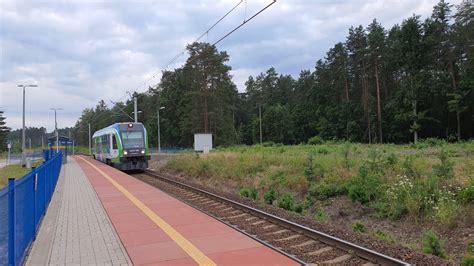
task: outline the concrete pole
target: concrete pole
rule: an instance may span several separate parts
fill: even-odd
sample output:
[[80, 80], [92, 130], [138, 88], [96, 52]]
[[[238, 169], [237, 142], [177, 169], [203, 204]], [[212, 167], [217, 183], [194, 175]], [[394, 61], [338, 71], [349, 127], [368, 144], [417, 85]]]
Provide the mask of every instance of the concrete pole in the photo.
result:
[[21, 161], [22, 167], [24, 167], [26, 166], [26, 162], [25, 145], [25, 107], [25, 86], [23, 86], [23, 107], [22, 126], [22, 148]]
[[56, 140], [56, 153], [59, 153], [59, 135], [57, 127], [57, 111], [58, 110], [54, 109], [55, 115], [55, 124]]
[[159, 113], [160, 108], [158, 108], [157, 113], [157, 122], [158, 128], [157, 126], [158, 136], [158, 154], [161, 154], [161, 147], [160, 130], [160, 111]]
[[134, 119], [135, 121], [133, 122], [138, 123], [138, 112], [137, 108], [138, 110], [137, 105], [137, 97], [134, 97]]
[[89, 138], [88, 136], [89, 150], [89, 155], [93, 154], [91, 152], [91, 126], [89, 122], [88, 124], [88, 132]]
[[261, 110], [261, 106], [259, 106], [259, 120], [260, 136], [260, 144], [262, 144], [262, 138], [263, 140], [262, 133], [262, 119]]

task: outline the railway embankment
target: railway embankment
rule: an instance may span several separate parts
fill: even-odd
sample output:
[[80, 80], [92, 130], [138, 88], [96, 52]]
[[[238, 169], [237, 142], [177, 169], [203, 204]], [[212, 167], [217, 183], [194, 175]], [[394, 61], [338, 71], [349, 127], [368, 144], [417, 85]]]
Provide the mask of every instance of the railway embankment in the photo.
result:
[[248, 203], [262, 209], [268, 209], [280, 215], [299, 221], [323, 231], [334, 233], [344, 239], [354, 239], [356, 243], [375, 247], [387, 254], [419, 254], [407, 256], [417, 258], [418, 262], [436, 257], [447, 263], [459, 263], [470, 260], [469, 246], [474, 239], [474, 205], [473, 200], [474, 180], [474, 144], [470, 142], [459, 144], [451, 144], [425, 141], [415, 145], [367, 145], [347, 143], [326, 143], [319, 145], [284, 146], [276, 144], [249, 147], [243, 146], [218, 150], [206, 155], [184, 154], [165, 159], [157, 170], [177, 176], [182, 179]]

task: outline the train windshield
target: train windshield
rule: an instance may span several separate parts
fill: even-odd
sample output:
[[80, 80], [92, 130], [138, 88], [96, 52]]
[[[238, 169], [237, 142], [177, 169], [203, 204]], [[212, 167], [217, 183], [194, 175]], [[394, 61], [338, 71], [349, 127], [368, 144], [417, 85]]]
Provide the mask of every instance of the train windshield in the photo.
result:
[[134, 148], [143, 148], [144, 146], [143, 132], [139, 131], [125, 131], [127, 132], [122, 132], [122, 138], [123, 148], [127, 149]]

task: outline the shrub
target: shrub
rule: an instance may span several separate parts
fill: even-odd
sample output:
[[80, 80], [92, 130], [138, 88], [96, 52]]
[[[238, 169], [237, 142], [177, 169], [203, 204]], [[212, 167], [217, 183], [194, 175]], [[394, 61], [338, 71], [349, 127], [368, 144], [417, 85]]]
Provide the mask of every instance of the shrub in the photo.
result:
[[347, 192], [345, 181], [341, 179], [332, 178], [328, 178], [330, 179], [320, 181], [320, 182], [316, 183], [312, 183], [309, 190], [309, 195], [313, 198], [320, 200], [324, 200], [338, 195], [346, 194]]
[[304, 166], [304, 174], [308, 181], [310, 181], [310, 182], [315, 180], [315, 177], [313, 163], [313, 154], [309, 153], [307, 157], [307, 159]]
[[267, 142], [263, 142], [262, 145], [264, 147], [271, 147], [275, 145], [275, 142], [271, 141], [265, 141]]
[[423, 252], [426, 254], [430, 254], [438, 256], [442, 258], [446, 258], [446, 255], [444, 250], [442, 241], [440, 239], [433, 231], [429, 230], [430, 231], [425, 232], [423, 236]]
[[310, 145], [319, 145], [324, 144], [324, 141], [322, 137], [318, 136], [314, 136], [309, 139], [308, 139], [307, 143]]
[[440, 164], [434, 165], [433, 168], [433, 174], [438, 177], [440, 178], [449, 179], [453, 177], [453, 167], [454, 163], [450, 160], [449, 159], [448, 154], [444, 148], [443, 147], [437, 157], [441, 160]]
[[359, 174], [348, 182], [348, 192], [349, 196], [353, 201], [357, 201], [364, 204], [374, 201], [379, 198], [380, 198], [382, 185], [380, 178], [374, 174], [370, 174], [368, 170], [366, 165], [363, 164], [359, 170]]
[[265, 203], [272, 205], [274, 201], [276, 198], [276, 192], [272, 189], [264, 193], [264, 199]]
[[295, 204], [294, 204], [292, 208], [293, 211], [297, 213], [302, 213], [305, 208], [305, 202], [299, 202]]
[[345, 142], [343, 146], [342, 145], [342, 149], [343, 161], [346, 168], [349, 169], [350, 167], [349, 154], [350, 156], [351, 143], [349, 142]]
[[254, 188], [250, 188], [250, 187], [248, 188], [241, 188], [239, 192], [240, 195], [244, 197], [253, 199], [254, 201], [257, 197], [257, 193], [258, 194], [257, 190]]
[[317, 151], [317, 153], [322, 154], [324, 155], [329, 154], [329, 150], [327, 148], [321, 147], [323, 148], [318, 148]]
[[416, 172], [414, 168], [414, 161], [415, 157], [411, 156], [407, 156], [404, 161], [402, 165], [403, 174], [409, 177], [414, 177], [416, 176]]
[[394, 153], [391, 153], [387, 156], [386, 161], [387, 165], [391, 166], [391, 167], [395, 166], [398, 162], [398, 158], [397, 157]]
[[292, 194], [287, 192], [282, 195], [282, 196], [278, 201], [278, 207], [287, 210], [292, 210], [293, 208], [294, 202], [294, 198]]
[[352, 228], [353, 232], [357, 232], [362, 233], [366, 232], [366, 228], [364, 223], [360, 221], [357, 221], [352, 224]]

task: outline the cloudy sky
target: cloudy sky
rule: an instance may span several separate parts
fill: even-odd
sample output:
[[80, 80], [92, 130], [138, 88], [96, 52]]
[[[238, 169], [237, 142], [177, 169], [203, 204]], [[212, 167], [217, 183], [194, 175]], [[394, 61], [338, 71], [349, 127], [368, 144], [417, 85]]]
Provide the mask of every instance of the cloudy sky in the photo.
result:
[[[124, 0], [46, 0], [0, 0], [0, 110], [4, 110], [8, 126], [15, 129], [21, 127], [22, 93], [17, 84], [37, 84], [39, 88], [27, 88], [26, 126], [45, 126], [50, 132], [54, 127], [54, 114], [50, 107], [63, 108], [58, 114], [58, 127], [73, 126], [84, 108], [94, 106], [101, 98], [107, 102], [127, 99], [127, 91], [145, 91], [148, 85], [157, 84], [161, 75], [151, 78], [161, 71], [173, 57], [181, 52], [187, 44], [193, 41], [220, 17], [241, 0]], [[368, 25], [375, 17], [387, 28], [416, 13], [424, 17], [429, 16], [437, 0], [278, 0], [274, 5], [218, 45], [218, 49], [229, 52], [233, 78], [240, 91], [244, 90], [243, 84], [249, 75], [255, 75], [273, 66], [281, 73], [297, 76], [301, 69], [312, 69], [317, 59], [324, 57], [326, 51], [337, 42], [344, 40], [351, 25]], [[243, 0], [237, 9], [201, 40], [210, 42], [214, 41], [273, 0]], [[180, 66], [187, 58], [183, 54], [170, 67]], [[461, 0], [450, 0], [451, 4], [458, 4]]]

